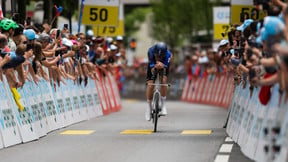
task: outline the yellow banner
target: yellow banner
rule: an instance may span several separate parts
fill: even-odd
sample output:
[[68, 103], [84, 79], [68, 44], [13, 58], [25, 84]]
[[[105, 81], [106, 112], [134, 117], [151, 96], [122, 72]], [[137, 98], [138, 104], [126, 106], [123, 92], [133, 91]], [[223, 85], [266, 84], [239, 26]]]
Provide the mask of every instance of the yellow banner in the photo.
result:
[[241, 24], [240, 19], [240, 14], [243, 13], [243, 14], [246, 18], [247, 19], [259, 20], [264, 18], [265, 16], [264, 12], [260, 10], [259, 10], [252, 5], [232, 5], [231, 8], [231, 14], [230, 16], [232, 25], [233, 24]]
[[94, 26], [93, 28], [93, 32], [98, 36], [105, 36], [114, 37], [119, 35], [123, 36], [124, 34], [124, 21], [122, 20], [120, 20], [118, 26]]
[[[214, 30], [213, 28], [214, 32], [214, 40], [228, 39], [228, 38], [227, 34], [225, 34], [223, 33], [227, 33], [227, 32], [229, 29], [230, 25], [228, 24], [214, 24]], [[222, 35], [222, 33], [226, 36], [224, 38]]]
[[86, 25], [95, 25], [112, 26], [118, 26], [119, 24], [119, 7], [117, 6], [99, 6], [85, 5], [84, 7], [83, 14], [82, 23]]

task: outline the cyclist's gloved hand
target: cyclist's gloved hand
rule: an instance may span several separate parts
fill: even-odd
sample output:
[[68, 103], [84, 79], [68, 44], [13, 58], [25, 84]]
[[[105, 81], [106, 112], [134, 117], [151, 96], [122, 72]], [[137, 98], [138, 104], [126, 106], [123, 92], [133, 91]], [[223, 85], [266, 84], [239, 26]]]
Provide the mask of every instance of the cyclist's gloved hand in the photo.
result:
[[158, 61], [157, 60], [155, 67], [157, 69], [163, 69], [164, 68], [164, 64], [162, 62]]

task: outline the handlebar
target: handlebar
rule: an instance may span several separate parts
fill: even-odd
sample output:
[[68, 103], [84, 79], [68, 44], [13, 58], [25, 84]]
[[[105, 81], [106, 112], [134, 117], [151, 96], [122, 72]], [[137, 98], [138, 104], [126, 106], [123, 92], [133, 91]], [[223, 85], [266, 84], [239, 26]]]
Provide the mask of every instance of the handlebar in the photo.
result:
[[165, 86], [170, 87], [172, 85], [170, 84], [165, 84], [151, 83], [146, 83], [146, 85], [151, 86]]

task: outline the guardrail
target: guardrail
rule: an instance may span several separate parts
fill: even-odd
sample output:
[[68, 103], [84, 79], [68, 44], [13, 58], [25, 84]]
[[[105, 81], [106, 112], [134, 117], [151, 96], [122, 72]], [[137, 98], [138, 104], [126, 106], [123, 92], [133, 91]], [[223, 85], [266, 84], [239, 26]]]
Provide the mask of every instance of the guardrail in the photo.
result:
[[233, 92], [233, 79], [231, 76], [227, 75], [221, 75], [219, 76], [208, 77], [202, 78], [197, 78], [190, 80], [186, 79], [181, 99], [183, 101], [194, 103], [205, 104], [227, 108], [229, 107]]
[[[114, 78], [109, 72], [104, 78], [98, 71], [96, 80], [89, 79], [86, 87], [76, 84], [71, 80], [65, 80], [66, 84], [62, 84], [58, 87], [53, 87], [45, 80], [40, 80], [37, 85], [33, 82], [28, 81], [24, 84], [23, 88], [19, 88], [14, 96], [13, 95], [9, 87], [5, 75], [3, 82], [0, 82], [0, 137], [0, 148], [8, 147], [14, 145], [24, 142], [32, 141], [44, 136], [48, 133], [54, 130], [65, 127], [72, 124], [99, 116], [106, 115], [112, 112], [119, 111], [121, 108], [121, 104], [118, 89]], [[17, 98], [15, 99], [19, 95], [22, 97], [18, 100], [25, 108], [21, 111], [16, 104]]]
[[287, 151], [288, 141], [288, 106], [285, 94], [281, 95], [279, 93], [279, 85], [274, 85], [272, 89], [272, 95], [269, 101], [268, 105], [264, 106], [260, 103], [259, 98], [260, 87], [256, 88], [251, 94], [249, 88], [248, 84], [244, 90], [242, 83], [238, 86], [236, 86], [232, 101], [231, 102], [229, 113], [229, 118], [226, 130], [229, 136], [231, 136], [234, 141], [239, 144], [243, 153], [248, 157], [256, 161], [263, 162], [280, 162], [287, 161], [287, 157], [288, 149]]
[[268, 104], [266, 106], [262, 105], [259, 99], [259, 94], [261, 87], [255, 88], [251, 92], [249, 82], [244, 85], [242, 81], [239, 85], [234, 85], [232, 77], [224, 75], [225, 76], [210, 78], [212, 77], [193, 79], [195, 80], [186, 80], [181, 99], [186, 102], [199, 103], [229, 108], [228, 121], [226, 131], [229, 136], [239, 145], [243, 154], [253, 160], [260, 162], [283, 162], [288, 160], [287, 156], [288, 152], [288, 104], [286, 94], [279, 95], [279, 85], [274, 85], [271, 90], [272, 94]]

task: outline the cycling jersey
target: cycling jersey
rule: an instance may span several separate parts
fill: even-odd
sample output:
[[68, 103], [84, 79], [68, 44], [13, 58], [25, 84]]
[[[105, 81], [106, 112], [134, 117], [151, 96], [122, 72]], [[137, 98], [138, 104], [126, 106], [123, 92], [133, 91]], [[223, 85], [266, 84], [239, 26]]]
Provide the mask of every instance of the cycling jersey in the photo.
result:
[[[155, 66], [156, 62], [156, 60], [154, 54], [157, 53], [155, 44], [154, 46], [150, 47], [148, 51], [148, 64], [150, 68], [153, 68]], [[167, 68], [169, 64], [171, 56], [173, 55], [171, 53], [168, 49], [166, 54], [165, 57], [161, 58], [161, 60], [160, 60], [164, 65], [165, 68]]]

